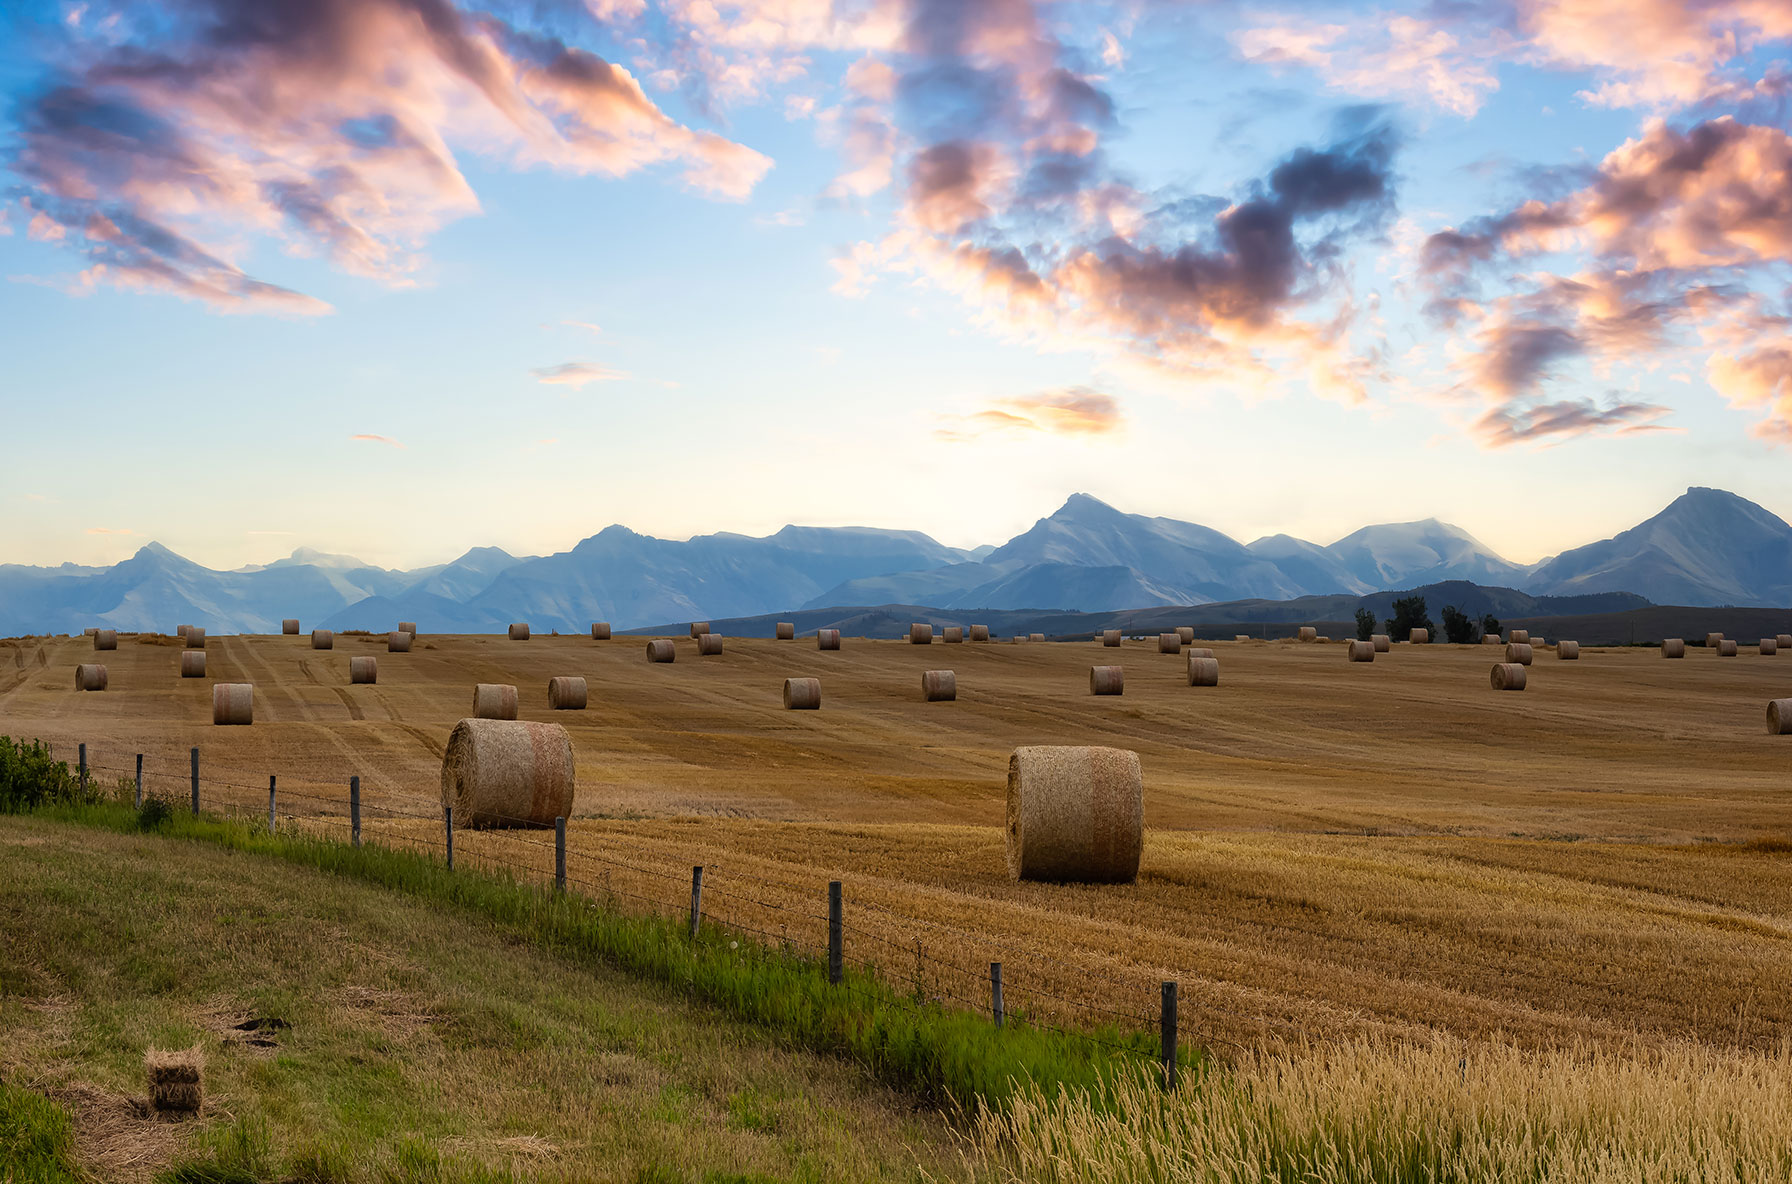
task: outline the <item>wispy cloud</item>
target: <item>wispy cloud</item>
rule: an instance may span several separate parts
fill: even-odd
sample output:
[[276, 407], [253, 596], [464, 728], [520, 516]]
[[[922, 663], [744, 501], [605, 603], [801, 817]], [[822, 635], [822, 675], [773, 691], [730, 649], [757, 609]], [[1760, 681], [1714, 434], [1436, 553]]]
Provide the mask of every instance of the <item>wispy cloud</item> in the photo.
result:
[[121, 528], [90, 527], [86, 529], [85, 533], [91, 535], [116, 536], [134, 536], [141, 537], [134, 530]]
[[558, 322], [559, 325], [583, 330], [595, 335], [600, 335], [604, 332], [600, 325], [591, 322], [568, 319]]
[[392, 438], [383, 435], [359, 433], [350, 436], [350, 441], [355, 441], [384, 444], [399, 449], [405, 449], [406, 445]]
[[994, 400], [991, 405], [970, 415], [945, 417], [934, 435], [943, 441], [960, 442], [987, 435], [1039, 432], [1061, 435], [1089, 437], [1107, 435], [1119, 429], [1124, 421], [1118, 401], [1113, 397], [1082, 385], [1060, 390]]
[[579, 388], [591, 382], [613, 381], [627, 378], [628, 374], [585, 362], [565, 362], [557, 365], [531, 369], [532, 373], [539, 383], [550, 385], [563, 385]]

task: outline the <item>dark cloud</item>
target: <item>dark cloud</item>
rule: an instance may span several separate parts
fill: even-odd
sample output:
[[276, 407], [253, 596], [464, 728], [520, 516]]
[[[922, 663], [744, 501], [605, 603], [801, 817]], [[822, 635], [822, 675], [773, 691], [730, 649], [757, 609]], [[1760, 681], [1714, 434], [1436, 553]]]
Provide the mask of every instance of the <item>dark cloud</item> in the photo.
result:
[[1660, 404], [1613, 399], [1602, 405], [1590, 399], [1571, 399], [1524, 408], [1498, 407], [1488, 412], [1474, 426], [1475, 435], [1489, 448], [1499, 448], [1521, 443], [1601, 432], [1628, 432], [1665, 430], [1654, 422], [1669, 413], [1669, 408]]

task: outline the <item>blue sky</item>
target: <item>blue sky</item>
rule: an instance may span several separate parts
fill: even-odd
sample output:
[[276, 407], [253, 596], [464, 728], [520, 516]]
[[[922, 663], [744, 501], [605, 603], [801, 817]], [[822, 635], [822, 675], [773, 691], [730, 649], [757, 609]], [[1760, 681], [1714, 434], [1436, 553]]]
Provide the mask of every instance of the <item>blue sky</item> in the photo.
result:
[[1791, 7], [1762, 0], [1496, 0], [1451, 6], [914, 0], [606, 0], [457, 7], [449, 0], [326, 0], [300, 5], [194, 0], [176, 4], [37, 3], [12, 8], [0, 49], [0, 348], [9, 462], [0, 473], [0, 562], [113, 562], [152, 537], [213, 567], [267, 561], [304, 544], [412, 567], [485, 543], [528, 554], [562, 549], [614, 520], [663, 537], [798, 524], [914, 527], [961, 546], [1004, 539], [1080, 489], [1131, 511], [1195, 519], [1246, 540], [1278, 531], [1327, 542], [1367, 522], [1438, 515], [1524, 562], [1626, 527], [1692, 484], [1721, 485], [1792, 515], [1785, 447], [1792, 439]]

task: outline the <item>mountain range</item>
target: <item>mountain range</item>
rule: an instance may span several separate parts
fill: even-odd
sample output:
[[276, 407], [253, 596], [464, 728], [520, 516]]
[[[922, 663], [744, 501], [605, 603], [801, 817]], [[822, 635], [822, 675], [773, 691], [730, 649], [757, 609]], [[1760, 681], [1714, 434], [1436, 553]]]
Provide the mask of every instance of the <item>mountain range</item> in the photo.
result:
[[540, 631], [584, 632], [595, 619], [622, 629], [697, 619], [730, 619], [841, 606], [923, 605], [945, 610], [1055, 610], [1090, 613], [1166, 606], [1350, 596], [1460, 580], [1555, 597], [1624, 592], [1657, 603], [1778, 607], [1792, 603], [1792, 526], [1755, 503], [1719, 489], [1694, 488], [1636, 527], [1528, 566], [1509, 562], [1461, 529], [1435, 520], [1367, 526], [1326, 546], [1279, 534], [1245, 544], [1195, 522], [1127, 514], [1083, 493], [1003, 545], [961, 551], [915, 531], [790, 526], [763, 538], [721, 532], [673, 542], [612, 525], [562, 553], [522, 558], [493, 547], [476, 547], [450, 563], [408, 571], [381, 569], [350, 557], [303, 549], [277, 562], [230, 571], [209, 570], [153, 542], [114, 567], [0, 565], [0, 635], [77, 631], [89, 625], [168, 632], [178, 623], [202, 624], [215, 633], [273, 631], [283, 617], [299, 617], [306, 627], [387, 629], [403, 618], [434, 632], [487, 632], [524, 620]]

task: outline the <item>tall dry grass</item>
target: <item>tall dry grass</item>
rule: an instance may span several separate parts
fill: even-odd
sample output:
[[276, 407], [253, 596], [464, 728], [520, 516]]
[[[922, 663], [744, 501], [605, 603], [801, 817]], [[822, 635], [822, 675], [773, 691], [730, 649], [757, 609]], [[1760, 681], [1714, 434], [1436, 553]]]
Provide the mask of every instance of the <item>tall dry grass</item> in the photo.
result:
[[1395, 1181], [1431, 1184], [1741, 1182], [1792, 1179], [1792, 1049], [1753, 1054], [1683, 1043], [1618, 1053], [1588, 1049], [1536, 1052], [1506, 1046], [1468, 1045], [1441, 1038], [1429, 1044], [1358, 1042], [1289, 1054], [1249, 1056], [1232, 1071], [1216, 1071], [1172, 1094], [1136, 1081], [1119, 1083], [1107, 1099], [1032, 1088], [1006, 1109], [980, 1115], [973, 1157], [989, 1176], [1032, 1184], [1261, 1184], [1366, 1184]]

